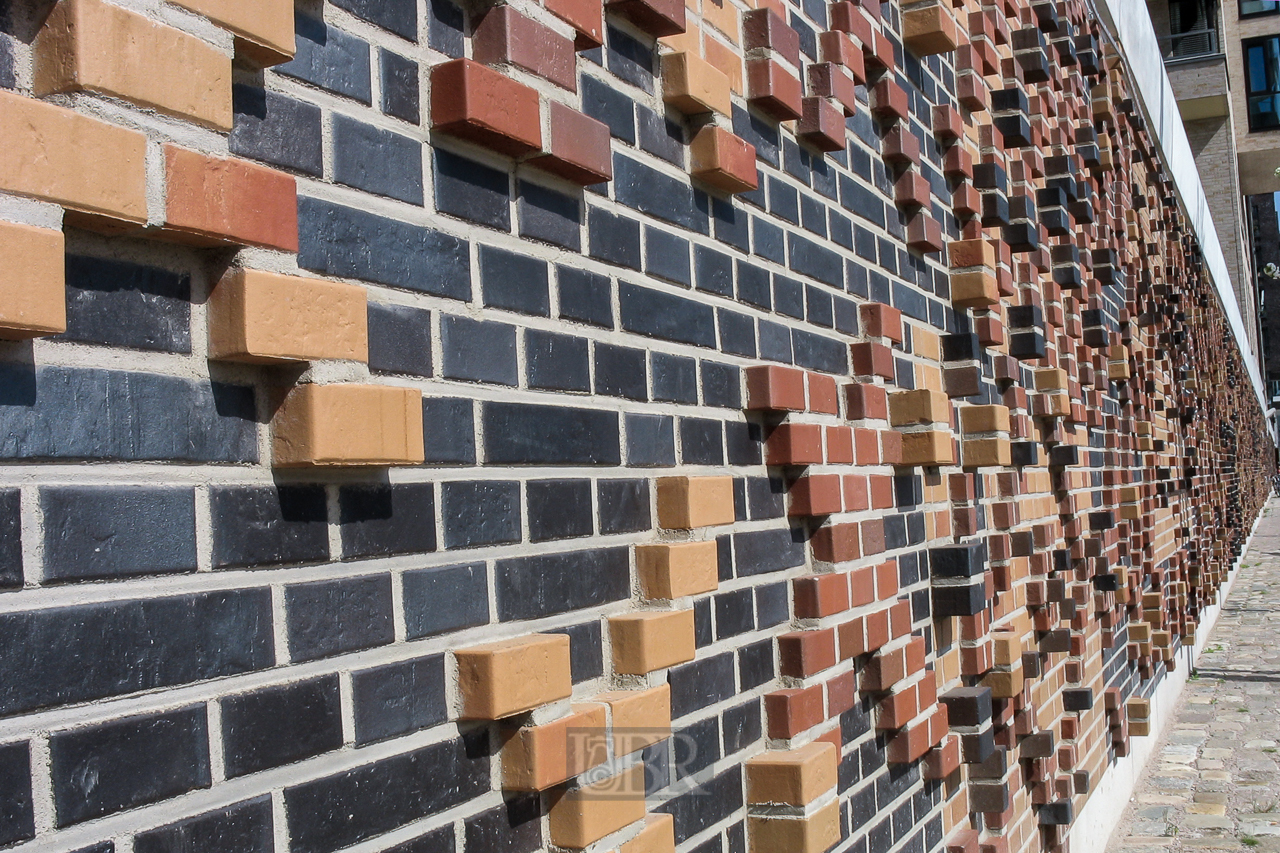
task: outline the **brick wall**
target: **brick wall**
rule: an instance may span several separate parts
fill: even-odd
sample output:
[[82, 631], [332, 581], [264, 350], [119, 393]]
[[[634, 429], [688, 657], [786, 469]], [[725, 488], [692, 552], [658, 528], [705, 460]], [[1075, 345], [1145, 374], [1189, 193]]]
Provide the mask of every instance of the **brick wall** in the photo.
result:
[[1134, 737], [1151, 736], [1147, 701], [1231, 569], [1268, 490], [1272, 451], [1259, 408], [1117, 54], [1086, 2], [700, 2], [553, 0], [464, 9], [447, 1], [60, 0], [0, 12], [0, 789], [0, 848], [25, 851], [597, 851], [1066, 851], [1073, 817]]

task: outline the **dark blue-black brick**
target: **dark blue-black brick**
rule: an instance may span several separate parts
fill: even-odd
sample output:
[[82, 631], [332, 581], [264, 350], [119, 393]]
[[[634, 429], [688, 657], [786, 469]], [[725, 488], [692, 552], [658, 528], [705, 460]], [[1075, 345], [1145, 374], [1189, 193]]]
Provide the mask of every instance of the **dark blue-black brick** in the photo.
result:
[[368, 346], [368, 363], [371, 372], [432, 376], [431, 312], [407, 306], [369, 302], [367, 308]]
[[147, 350], [187, 353], [191, 351], [190, 318], [191, 287], [189, 275], [123, 261], [71, 255], [66, 258], [66, 309], [67, 331], [59, 338], [90, 343], [98, 343]]
[[291, 763], [339, 748], [343, 742], [338, 675], [329, 675], [317, 679], [268, 688], [224, 699], [221, 704], [224, 759], [227, 777], [231, 778]]
[[590, 390], [589, 346], [585, 338], [530, 329], [525, 332], [525, 357], [528, 387], [537, 389], [586, 392]]
[[139, 834], [134, 839], [133, 848], [136, 853], [196, 853], [200, 851], [236, 851], [240, 853], [271, 853], [274, 849], [274, 829], [271, 799], [268, 794], [238, 803]]
[[528, 501], [528, 521], [531, 541], [541, 541], [587, 536], [593, 532], [592, 493], [590, 480], [545, 480], [528, 482], [526, 486]]
[[647, 480], [600, 480], [597, 485], [598, 497], [598, 513], [601, 534], [612, 534], [648, 530], [651, 526], [651, 517], [649, 503], [649, 489]]
[[230, 153], [252, 158], [309, 175], [318, 176], [323, 172], [323, 139], [321, 127], [321, 111], [319, 107], [259, 88], [236, 83], [233, 87], [234, 122], [228, 140]]
[[409, 137], [378, 128], [339, 114], [333, 118], [333, 177], [336, 182], [375, 194], [417, 205], [423, 204], [422, 143]]
[[344, 559], [430, 552], [436, 550], [434, 485], [429, 483], [399, 483], [342, 486], [339, 492], [340, 527]]
[[445, 668], [443, 655], [434, 655], [352, 673], [352, 686], [356, 744], [360, 745], [404, 734], [442, 723], [448, 718], [445, 691]]
[[640, 225], [635, 220], [613, 214], [598, 207], [590, 207], [588, 215], [589, 250], [591, 256], [600, 260], [636, 270], [641, 270]]
[[606, 276], [566, 266], [557, 266], [560, 317], [604, 328], [613, 328], [613, 316], [610, 279]]
[[543, 848], [540, 818], [542, 813], [538, 795], [517, 795], [494, 807], [467, 818], [464, 823], [466, 849], [482, 851], [486, 853], [530, 853]]
[[473, 401], [469, 399], [444, 397], [440, 398], [424, 397], [422, 407], [423, 412], [425, 463], [430, 464], [471, 464], [475, 462], [476, 454]]
[[438, 211], [503, 231], [510, 230], [510, 190], [508, 174], [441, 149], [434, 149], [435, 186], [435, 203]]
[[276, 72], [299, 79], [338, 94], [352, 98], [366, 104], [371, 103], [371, 76], [368, 43], [342, 31], [326, 25], [323, 21], [303, 15], [295, 15], [296, 53], [291, 61], [275, 67]]
[[719, 775], [697, 786], [692, 790], [672, 799], [656, 810], [674, 816], [676, 842], [681, 845], [685, 840], [726, 819], [741, 808], [743, 804], [741, 770], [740, 766], [733, 766]]
[[484, 425], [487, 462], [492, 465], [558, 464], [567, 465], [619, 465], [620, 459], [618, 413], [596, 410], [495, 402], [485, 402], [482, 417]]
[[517, 542], [521, 536], [520, 483], [513, 481], [481, 480], [443, 483], [441, 487], [441, 497], [444, 545], [446, 549], [466, 548]]
[[28, 743], [22, 742], [0, 746], [0, 845], [6, 845], [34, 837], [34, 819], [30, 755]]
[[514, 386], [519, 380], [516, 351], [516, 330], [514, 326], [491, 321], [474, 320], [468, 317], [445, 315], [441, 321], [442, 370], [445, 378]]
[[479, 250], [479, 262], [482, 294], [485, 306], [499, 308], [537, 316], [548, 316], [550, 312], [549, 283], [548, 268], [546, 262], [522, 253], [510, 251], [482, 245]]
[[417, 41], [417, 0], [332, 0], [336, 5], [370, 22], [411, 41]]
[[710, 306], [655, 289], [624, 283], [619, 283], [619, 306], [622, 327], [628, 331], [662, 339], [711, 348], [715, 346], [716, 338], [714, 310]]
[[668, 678], [671, 688], [672, 717], [677, 719], [702, 708], [730, 698], [736, 693], [734, 653], [726, 652], [719, 655], [670, 669]]
[[646, 166], [638, 161], [620, 154], [614, 154], [614, 197], [623, 205], [678, 226], [705, 234], [709, 231], [709, 200], [705, 193], [695, 190], [687, 183]]
[[217, 486], [210, 490], [213, 566], [217, 568], [320, 561], [328, 558], [327, 503], [323, 486]]
[[40, 489], [40, 501], [44, 524], [44, 575], [50, 580], [78, 580], [190, 571], [196, 570], [195, 519], [194, 490], [187, 488], [157, 488], [136, 486], [58, 487]]
[[496, 565], [495, 578], [499, 618], [504, 621], [538, 618], [619, 600], [628, 597], [630, 585], [627, 548], [606, 548], [562, 554], [555, 554], [500, 560]]
[[287, 586], [285, 590], [286, 620], [291, 661], [304, 661], [387, 644], [394, 640], [391, 579], [388, 574]]
[[416, 125], [420, 122], [420, 92], [419, 69], [417, 62], [385, 49], [379, 49], [379, 64], [382, 99], [381, 108], [384, 113]]
[[582, 205], [579, 199], [532, 183], [521, 181], [518, 186], [518, 202], [519, 232], [521, 236], [557, 245], [578, 252], [581, 248]]
[[635, 400], [646, 400], [648, 391], [645, 370], [646, 355], [643, 350], [598, 343], [595, 347], [594, 359], [595, 371], [594, 392], [598, 395], [620, 397]]
[[490, 616], [486, 568], [484, 563], [467, 564], [407, 571], [403, 577], [403, 593], [406, 624], [408, 638], [415, 639], [488, 623]]
[[20, 492], [16, 489], [2, 489], [0, 493], [0, 589], [20, 588], [23, 583], [23, 560], [22, 553]]

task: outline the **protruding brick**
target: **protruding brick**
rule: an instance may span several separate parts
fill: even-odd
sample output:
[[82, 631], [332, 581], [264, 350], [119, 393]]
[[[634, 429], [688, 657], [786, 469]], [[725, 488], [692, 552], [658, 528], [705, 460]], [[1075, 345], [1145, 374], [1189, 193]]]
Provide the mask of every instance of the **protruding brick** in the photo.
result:
[[778, 121], [797, 119], [801, 117], [803, 108], [803, 90], [800, 79], [774, 59], [758, 58], [747, 61], [748, 99], [760, 110]]
[[890, 421], [893, 426], [940, 423], [951, 424], [951, 403], [944, 392], [925, 389], [896, 392], [888, 395], [889, 405]]
[[591, 50], [601, 46], [604, 38], [603, 15], [603, 4], [597, 0], [544, 0], [543, 5], [551, 13], [572, 26], [576, 32], [575, 49], [579, 51]]
[[648, 34], [658, 38], [677, 35], [686, 31], [686, 8], [683, 0], [605, 0], [608, 9], [620, 15]]
[[597, 704], [574, 705], [572, 714], [545, 725], [522, 727], [510, 735], [502, 749], [503, 788], [507, 790], [541, 791], [572, 778], [608, 760], [608, 749], [605, 706]]
[[960, 418], [964, 433], [1008, 432], [1010, 428], [1010, 413], [1008, 407], [1001, 405], [975, 405], [960, 408]]
[[833, 151], [844, 150], [846, 139], [845, 113], [827, 97], [812, 96], [802, 99], [802, 115], [796, 127], [797, 136], [821, 151]]
[[870, 337], [886, 337], [896, 343], [903, 343], [903, 328], [901, 311], [896, 308], [879, 303], [864, 303], [860, 308], [860, 313], [863, 333]]
[[767, 721], [768, 736], [777, 739], [788, 739], [822, 722], [825, 718], [822, 686], [818, 684], [802, 689], [794, 688], [775, 691], [764, 696]]
[[552, 173], [583, 186], [609, 181], [613, 177], [609, 129], [607, 125], [557, 101], [550, 101], [548, 107], [550, 115], [550, 138], [549, 153], [529, 160], [529, 165]]
[[1011, 443], [1007, 437], [996, 437], [969, 439], [962, 441], [961, 454], [964, 467], [968, 468], [979, 467], [1003, 467], [1011, 464]]
[[728, 193], [737, 193], [755, 190], [758, 185], [758, 175], [755, 165], [756, 154], [754, 146], [723, 128], [707, 125], [700, 129], [691, 143], [691, 174], [695, 178]]
[[465, 719], [502, 719], [569, 696], [572, 691], [569, 639], [567, 635], [535, 634], [471, 647], [455, 652], [462, 705], [461, 716]]
[[619, 853], [675, 853], [674, 816], [667, 814], [647, 814], [645, 818], [645, 825], [639, 834], [619, 847]]
[[367, 361], [368, 351], [366, 295], [363, 287], [238, 268], [227, 272], [212, 291], [207, 303], [209, 322], [209, 358], [259, 363], [275, 363], [327, 359]]
[[748, 804], [777, 804], [803, 806], [813, 802], [837, 784], [838, 751], [831, 743], [815, 742], [792, 750], [770, 750], [756, 756], [746, 762], [745, 768]]
[[714, 541], [639, 545], [636, 548], [636, 563], [642, 594], [649, 599], [673, 599], [713, 591], [718, 587], [718, 568], [717, 547]]
[[918, 56], [924, 56], [954, 51], [962, 41], [957, 29], [956, 21], [941, 1], [928, 6], [918, 6], [902, 12], [902, 32], [904, 44], [910, 51]]
[[175, 4], [203, 15], [236, 35], [236, 55], [246, 57], [260, 66], [270, 66], [288, 61], [295, 54], [294, 5], [290, 0], [257, 0], [249, 4], [242, 0], [172, 0]]
[[486, 11], [475, 26], [472, 40], [474, 60], [488, 65], [509, 63], [546, 79], [570, 91], [577, 90], [576, 59], [573, 42], [545, 25], [517, 11], [510, 5], [493, 6]]
[[728, 77], [705, 60], [690, 52], [682, 52], [663, 55], [662, 60], [663, 100], [688, 116], [714, 112], [724, 115], [731, 115], [730, 81]]
[[649, 611], [619, 615], [609, 618], [615, 671], [622, 674], [641, 675], [695, 659], [696, 653], [694, 611], [690, 609], [678, 611]]
[[232, 127], [231, 58], [203, 40], [101, 0], [61, 0], [46, 20], [33, 45], [35, 61], [34, 90], [37, 95], [79, 91], [102, 93], [227, 132]]
[[66, 328], [66, 306], [64, 237], [61, 231], [0, 222], [0, 339], [18, 340], [64, 332]]
[[[89, 216], [89, 225], [117, 229], [125, 225], [140, 225], [147, 220], [145, 161], [146, 138], [139, 132], [117, 127], [56, 105], [0, 90], [0, 137], [6, 141], [0, 148], [0, 190], [61, 204], [72, 212]], [[67, 217], [74, 224], [85, 224], [83, 217]]]
[[167, 187], [165, 229], [166, 236], [200, 245], [252, 245], [297, 252], [298, 246], [296, 179], [279, 171], [239, 160], [210, 157], [201, 153], [168, 145], [165, 149]]
[[763, 365], [746, 368], [747, 396], [747, 410], [802, 411], [806, 410], [805, 377], [804, 371], [795, 368], [772, 365]]
[[748, 51], [760, 49], [774, 51], [794, 66], [800, 67], [800, 42], [798, 33], [788, 25], [779, 12], [766, 6], [742, 12], [743, 32], [743, 47]]
[[926, 430], [920, 432], [906, 433], [902, 435], [902, 448], [900, 464], [910, 466], [933, 466], [954, 464], [956, 460], [954, 444], [950, 431]]
[[789, 491], [790, 499], [788, 510], [789, 516], [821, 516], [840, 512], [843, 508], [841, 478], [836, 474], [813, 474], [797, 479]]
[[805, 817], [772, 817], [748, 816], [748, 831], [751, 853], [774, 853], [781, 850], [790, 853], [825, 853], [841, 840], [840, 802], [834, 801]]
[[657, 482], [657, 498], [659, 526], [665, 529], [689, 529], [733, 523], [735, 519], [733, 497], [732, 477], [726, 476], [688, 477], [681, 476], [660, 478]]
[[956, 307], [975, 308], [986, 307], [997, 304], [1000, 300], [999, 285], [996, 277], [992, 272], [985, 270], [977, 270], [951, 274], [951, 301]]
[[765, 460], [767, 465], [783, 465], [796, 466], [819, 464], [823, 461], [822, 427], [816, 424], [784, 423], [773, 428], [765, 440]]
[[542, 149], [538, 91], [464, 57], [434, 67], [431, 77], [431, 122], [436, 131], [467, 140], [507, 155], [515, 156]]
[[794, 579], [793, 584], [796, 617], [801, 618], [821, 618], [848, 610], [850, 605], [849, 577], [847, 573], [828, 573], [811, 575]]
[[666, 683], [644, 690], [625, 690], [608, 692], [595, 697], [594, 701], [602, 702], [610, 707], [614, 756], [626, 755], [667, 739], [671, 732], [670, 686]]
[[645, 817], [645, 766], [639, 762], [619, 774], [592, 784], [564, 792], [550, 805], [549, 816], [551, 842], [560, 847], [581, 849], [622, 828]]
[[271, 421], [273, 442], [273, 466], [279, 467], [377, 466], [422, 464], [424, 456], [421, 392], [415, 389], [389, 386], [346, 384], [308, 385], [293, 387], [276, 411]]

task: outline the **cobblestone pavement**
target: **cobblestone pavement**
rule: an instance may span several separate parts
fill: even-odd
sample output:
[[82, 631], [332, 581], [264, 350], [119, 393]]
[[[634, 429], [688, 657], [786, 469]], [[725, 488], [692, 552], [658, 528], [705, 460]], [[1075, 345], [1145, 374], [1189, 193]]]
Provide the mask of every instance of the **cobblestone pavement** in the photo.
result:
[[1280, 500], [1272, 500], [1245, 556], [1232, 593], [1160, 745], [1152, 757], [1121, 824], [1111, 838], [1111, 853], [1154, 853], [1158, 851], [1229, 850], [1280, 851]]

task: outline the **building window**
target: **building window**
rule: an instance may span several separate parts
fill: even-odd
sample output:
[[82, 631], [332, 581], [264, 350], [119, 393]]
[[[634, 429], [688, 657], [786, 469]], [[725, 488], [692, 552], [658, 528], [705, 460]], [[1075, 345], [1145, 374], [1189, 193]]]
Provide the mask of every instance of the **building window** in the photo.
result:
[[1280, 35], [1244, 41], [1243, 46], [1245, 61], [1245, 79], [1250, 131], [1256, 131], [1280, 129]]
[[1280, 12], [1280, 0], [1239, 0], [1239, 13], [1241, 17], [1257, 15], [1270, 14]]

